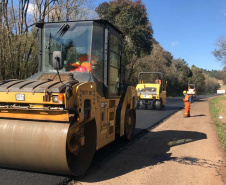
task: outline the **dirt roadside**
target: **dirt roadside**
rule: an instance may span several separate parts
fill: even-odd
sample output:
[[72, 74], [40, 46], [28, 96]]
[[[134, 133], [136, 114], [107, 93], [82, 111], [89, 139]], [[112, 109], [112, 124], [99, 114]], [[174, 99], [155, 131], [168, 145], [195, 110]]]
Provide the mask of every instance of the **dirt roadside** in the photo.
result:
[[150, 130], [148, 134], [138, 140], [125, 148], [115, 156], [106, 161], [78, 182], [73, 181], [69, 183], [70, 185], [75, 184], [115, 184], [133, 185], [137, 184], [172, 185], [190, 184], [221, 185], [226, 184], [226, 157], [223, 150], [214, 125], [211, 119], [208, 100], [199, 100], [191, 105], [191, 118], [183, 118], [184, 110], [179, 111], [154, 129]]

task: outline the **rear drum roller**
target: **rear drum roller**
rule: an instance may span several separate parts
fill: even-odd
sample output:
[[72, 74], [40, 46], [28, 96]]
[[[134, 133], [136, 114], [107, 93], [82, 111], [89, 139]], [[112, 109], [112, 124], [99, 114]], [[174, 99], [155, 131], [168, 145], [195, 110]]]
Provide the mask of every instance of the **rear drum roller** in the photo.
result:
[[124, 134], [125, 132], [124, 138], [129, 141], [133, 139], [131, 138], [133, 138], [136, 124], [136, 110], [134, 109], [129, 109], [127, 108], [125, 116], [125, 123]]

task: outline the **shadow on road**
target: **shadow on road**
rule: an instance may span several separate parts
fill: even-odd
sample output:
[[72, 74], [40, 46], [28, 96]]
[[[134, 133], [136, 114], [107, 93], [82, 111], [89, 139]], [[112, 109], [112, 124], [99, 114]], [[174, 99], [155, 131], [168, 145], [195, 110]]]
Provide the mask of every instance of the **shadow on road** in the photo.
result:
[[197, 102], [205, 102], [209, 100], [201, 99], [195, 99], [192, 101]]
[[198, 115], [190, 116], [191, 117], [198, 117], [205, 116], [207, 115], [202, 114]]
[[[82, 182], [98, 182], [106, 180], [120, 176], [130, 172], [136, 170], [149, 166], [149, 167], [171, 160], [178, 160], [174, 157], [171, 157], [171, 153], [168, 153], [171, 147], [188, 143], [193, 142], [207, 138], [206, 134], [198, 132], [187, 131], [167, 130], [169, 131], [149, 132], [144, 136], [137, 141], [136, 141], [131, 145], [124, 147], [122, 151], [110, 151], [116, 154], [98, 165], [94, 164], [92, 168], [84, 178], [78, 180]], [[179, 161], [179, 158], [178, 161], [182, 162], [182, 157]], [[196, 161], [199, 159], [195, 159]], [[101, 151], [104, 152], [104, 150]], [[73, 180], [76, 181], [76, 179]]]

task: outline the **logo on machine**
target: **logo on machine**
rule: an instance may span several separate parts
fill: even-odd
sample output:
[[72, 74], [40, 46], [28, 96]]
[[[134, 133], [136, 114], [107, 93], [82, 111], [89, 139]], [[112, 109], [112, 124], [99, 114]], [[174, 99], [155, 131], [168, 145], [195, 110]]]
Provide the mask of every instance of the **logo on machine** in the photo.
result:
[[103, 108], [107, 107], [107, 102], [101, 102], [101, 108]]
[[19, 101], [25, 101], [25, 94], [16, 94], [16, 100]]

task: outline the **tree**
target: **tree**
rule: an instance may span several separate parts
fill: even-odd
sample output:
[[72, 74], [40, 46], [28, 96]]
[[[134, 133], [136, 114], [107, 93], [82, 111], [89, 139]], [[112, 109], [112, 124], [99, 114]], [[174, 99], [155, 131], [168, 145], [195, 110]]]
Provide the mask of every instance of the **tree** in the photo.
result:
[[219, 83], [218, 83], [216, 78], [211, 77], [204, 73], [205, 79], [205, 92], [215, 93], [214, 92], [216, 93], [217, 89], [221, 88], [220, 87]]
[[219, 73], [217, 77], [217, 79], [223, 80], [223, 83], [226, 84], [226, 67], [224, 67], [223, 70], [219, 71]]
[[[85, 16], [83, 14], [86, 7], [87, 8], [90, 1], [91, 0], [26, 0], [10, 1], [6, 0], [2, 0], [0, 4], [0, 72], [0, 80], [12, 78], [23, 79], [28, 77], [37, 72], [38, 68], [38, 29], [35, 28], [35, 23], [40, 22], [51, 21], [75, 20], [79, 17]], [[56, 11], [64, 13], [58, 15]]]
[[146, 55], [150, 54], [152, 47], [152, 37], [153, 31], [150, 23], [148, 19], [147, 12], [144, 4], [139, 0], [116, 0], [108, 2], [110, 3], [105, 2], [99, 5], [96, 9], [98, 16], [102, 19], [108, 20], [115, 25], [124, 33], [125, 37], [123, 45], [124, 51], [123, 62], [127, 70], [127, 80], [131, 82], [132, 76], [137, 65], [138, 59]]
[[168, 82], [168, 93], [178, 95], [182, 94], [183, 90], [186, 90], [188, 87], [188, 83], [189, 79], [192, 75], [192, 72], [187, 63], [184, 59], [178, 58], [179, 59], [174, 59], [172, 60], [172, 64], [168, 69], [166, 72], [166, 78]]
[[[172, 62], [172, 58], [173, 58], [170, 52], [164, 50], [157, 41], [153, 38], [152, 41], [152, 50], [150, 54], [151, 55], [147, 55], [137, 60], [135, 68], [131, 81], [136, 82], [137, 82], [138, 79], [137, 78], [139, 72], [144, 72], [148, 71], [157, 72], [162, 72], [164, 75], [165, 77], [165, 74]], [[153, 78], [155, 78], [154, 75]]]
[[189, 83], [193, 83], [196, 84], [196, 89], [198, 93], [199, 93], [205, 92], [205, 80], [204, 71], [201, 69], [193, 65], [192, 65], [191, 69], [192, 71], [192, 76], [189, 80]]
[[36, 22], [41, 21], [43, 21], [42, 22], [46, 20], [47, 22], [52, 21], [52, 22], [63, 21], [79, 20], [88, 19], [95, 17], [94, 12], [91, 10], [93, 9], [92, 2], [91, 0], [47, 0], [43, 1], [37, 0], [32, 0], [33, 5], [35, 10], [36, 16], [35, 15]]
[[217, 60], [224, 63], [225, 65], [226, 63], [226, 37], [222, 37], [220, 38], [219, 38], [216, 44], [216, 47], [217, 45], [218, 49], [216, 49], [212, 52], [214, 56], [215, 56]]

